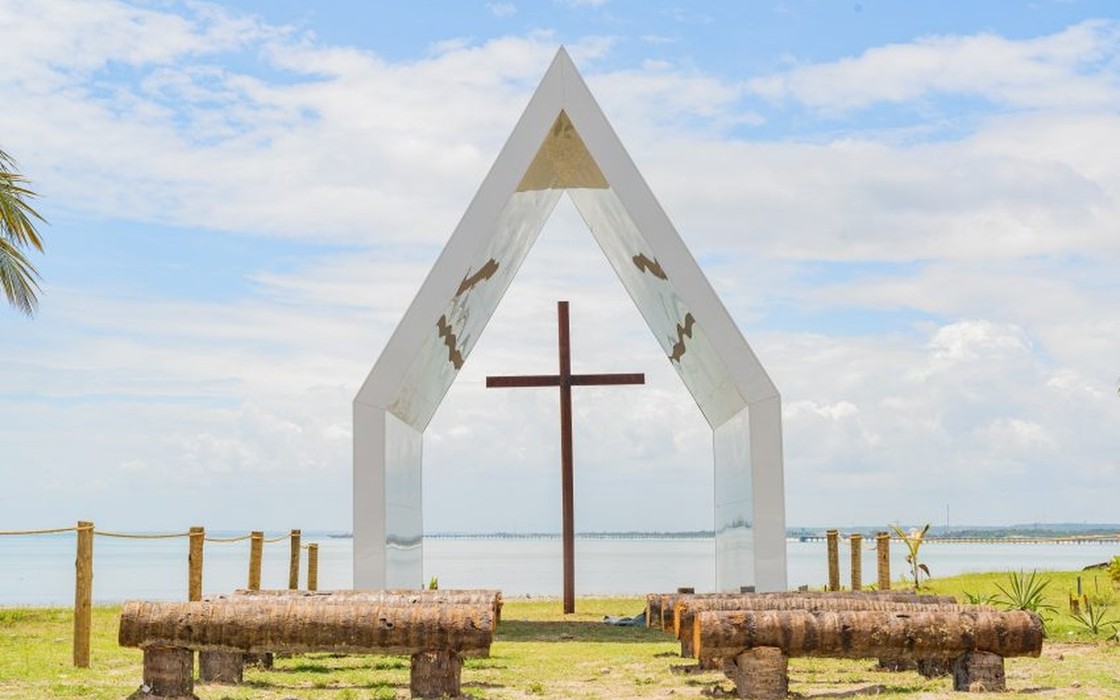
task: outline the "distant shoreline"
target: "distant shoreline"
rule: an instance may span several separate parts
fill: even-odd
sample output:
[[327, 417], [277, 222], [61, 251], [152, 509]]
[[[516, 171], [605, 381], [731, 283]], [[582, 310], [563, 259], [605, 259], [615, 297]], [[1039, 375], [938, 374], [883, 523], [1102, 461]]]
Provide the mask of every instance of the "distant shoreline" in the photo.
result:
[[[958, 527], [932, 526], [926, 536], [928, 540], [946, 541], [993, 540], [1013, 542], [1027, 540], [1115, 538], [1120, 539], [1120, 524], [1025, 524], [1009, 526], [964, 526]], [[593, 531], [576, 533], [578, 539], [626, 540], [631, 539], [714, 539], [715, 533], [711, 530], [691, 531]], [[425, 539], [445, 540], [464, 539], [499, 539], [522, 540], [560, 539], [560, 533], [552, 532], [435, 532], [424, 534]], [[795, 527], [787, 529], [786, 538], [792, 540], [810, 541], [825, 537], [828, 528]], [[869, 538], [886, 529], [882, 527], [858, 526], [839, 530], [844, 537], [855, 532]], [[339, 539], [352, 538], [352, 533], [328, 533], [327, 537]], [[911, 526], [907, 525], [902, 528], [907, 531]]]

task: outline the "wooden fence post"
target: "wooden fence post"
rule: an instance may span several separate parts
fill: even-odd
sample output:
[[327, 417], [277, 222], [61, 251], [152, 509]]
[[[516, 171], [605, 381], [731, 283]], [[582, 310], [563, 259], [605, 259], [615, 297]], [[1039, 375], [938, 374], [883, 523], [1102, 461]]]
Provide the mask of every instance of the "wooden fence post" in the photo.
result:
[[829, 530], [826, 532], [827, 546], [828, 568], [828, 591], [838, 591], [840, 587], [839, 560], [838, 547], [838, 530]]
[[877, 551], [878, 590], [890, 590], [891, 581], [890, 568], [890, 534], [887, 532], [879, 532], [876, 537]]
[[90, 665], [93, 564], [93, 549], [94, 527], [93, 522], [79, 521], [77, 525], [76, 579], [75, 592], [74, 617], [73, 666], [87, 669]]
[[301, 531], [298, 529], [292, 529], [290, 535], [290, 555], [289, 582], [288, 589], [293, 590], [298, 589], [300, 556], [300, 547]]
[[250, 541], [250, 552], [248, 582], [247, 586], [249, 590], [260, 590], [261, 580], [261, 573], [264, 533], [261, 531], [252, 531]]
[[188, 601], [200, 601], [202, 597], [203, 551], [205, 536], [205, 528], [200, 526], [191, 526], [189, 530], [189, 553], [188, 562], [189, 566], [188, 589]]
[[851, 591], [858, 591], [862, 589], [862, 535], [858, 533], [852, 533], [849, 537], [851, 552], [851, 561], [850, 566], [851, 574]]
[[308, 558], [307, 589], [310, 591], [317, 591], [318, 552], [318, 543], [312, 543], [308, 545]]

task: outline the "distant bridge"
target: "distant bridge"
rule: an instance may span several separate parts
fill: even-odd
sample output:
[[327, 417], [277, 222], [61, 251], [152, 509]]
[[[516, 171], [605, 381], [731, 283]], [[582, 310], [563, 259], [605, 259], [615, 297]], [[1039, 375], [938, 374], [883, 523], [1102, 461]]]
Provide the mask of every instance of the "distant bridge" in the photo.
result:
[[[923, 544], [952, 544], [956, 543], [969, 544], [1080, 544], [1078, 545], [1120, 543], [1120, 533], [1100, 535], [1067, 535], [1043, 538], [1037, 537], [1019, 537], [1015, 536], [982, 538], [978, 537], [927, 537], [923, 539]], [[825, 535], [804, 535], [797, 538], [802, 542], [823, 542], [827, 539]], [[890, 540], [902, 542], [902, 538], [893, 535]], [[841, 539], [848, 539], [845, 535]]]

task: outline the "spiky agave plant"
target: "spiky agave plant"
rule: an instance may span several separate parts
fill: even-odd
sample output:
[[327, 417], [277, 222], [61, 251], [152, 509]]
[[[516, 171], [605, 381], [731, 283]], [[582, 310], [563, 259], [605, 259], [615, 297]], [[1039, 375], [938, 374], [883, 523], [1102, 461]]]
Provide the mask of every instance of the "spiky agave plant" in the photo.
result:
[[1109, 618], [1107, 606], [1094, 606], [1090, 601], [1086, 600], [1077, 612], [1071, 613], [1071, 618], [1079, 624], [1095, 638], [1111, 628], [1114, 637], [1120, 622]]
[[1033, 612], [1039, 615], [1043, 622], [1043, 628], [1045, 633], [1046, 615], [1058, 612], [1057, 608], [1046, 601], [1044, 592], [1051, 580], [1039, 576], [1037, 571], [1033, 571], [1029, 574], [1020, 571], [1010, 573], [1007, 588], [997, 582], [996, 586], [1000, 593], [995, 600], [996, 604], [1008, 610], [1021, 610]]

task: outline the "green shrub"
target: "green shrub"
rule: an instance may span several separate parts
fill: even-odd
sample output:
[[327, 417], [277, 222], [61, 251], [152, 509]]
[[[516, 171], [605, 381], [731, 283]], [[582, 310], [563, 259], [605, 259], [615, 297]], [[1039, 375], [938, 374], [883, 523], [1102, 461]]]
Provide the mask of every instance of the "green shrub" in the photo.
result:
[[1111, 580], [1114, 582], [1120, 582], [1120, 556], [1115, 556], [1108, 565], [1107, 570]]

